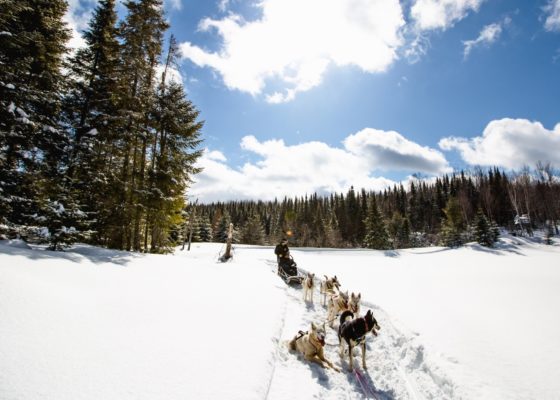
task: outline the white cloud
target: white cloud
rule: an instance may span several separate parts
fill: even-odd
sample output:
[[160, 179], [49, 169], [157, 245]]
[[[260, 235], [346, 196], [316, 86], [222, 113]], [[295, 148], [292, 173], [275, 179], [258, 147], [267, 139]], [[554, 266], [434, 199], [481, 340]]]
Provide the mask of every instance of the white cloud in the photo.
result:
[[480, 46], [488, 46], [492, 44], [497, 41], [502, 33], [504, 26], [508, 25], [512, 20], [508, 17], [503, 20], [503, 21], [485, 26], [480, 33], [477, 39], [471, 40], [463, 41], [464, 47], [464, 57], [466, 60], [473, 48]]
[[87, 28], [96, 0], [90, 0], [85, 1], [75, 0], [68, 0], [68, 9], [63, 19], [71, 30], [71, 38], [68, 43], [68, 47], [72, 49], [80, 48], [85, 46], [85, 42], [80, 33]]
[[545, 11], [548, 15], [545, 21], [545, 29], [549, 31], [560, 31], [560, 0], [550, 0], [548, 4], [545, 7]]
[[[217, 52], [211, 52], [187, 42], [181, 45], [182, 55], [200, 67], [211, 67], [219, 73], [227, 87], [256, 95], [264, 93], [268, 101], [274, 103], [290, 101], [300, 92], [306, 91], [320, 84], [327, 69], [331, 66], [355, 66], [366, 72], [373, 73], [385, 71], [397, 58], [397, 50], [404, 44], [399, 30], [405, 25], [399, 0], [263, 0], [259, 4], [263, 15], [257, 20], [246, 23], [240, 15], [231, 14], [221, 20], [205, 19], [198, 25], [201, 31], [215, 30], [223, 39], [222, 48]], [[273, 84], [276, 89], [271, 91], [268, 84]]]
[[361, 156], [368, 161], [369, 168], [379, 170], [393, 170], [416, 171], [431, 174], [439, 174], [453, 171], [442, 153], [434, 149], [420, 145], [407, 139], [397, 132], [393, 131], [383, 131], [370, 128], [367, 128], [357, 133], [349, 136], [344, 141], [345, 148], [355, 154]]
[[431, 45], [428, 35], [419, 31], [412, 31], [413, 38], [409, 40], [404, 49], [403, 48], [403, 53], [405, 57], [409, 63], [414, 64], [420, 61], [423, 56], [427, 53]]
[[181, 10], [182, 8], [182, 4], [181, 0], [166, 0], [166, 4], [168, 4], [171, 9], [177, 10]]
[[[181, 74], [179, 70], [173, 67], [168, 67], [166, 78], [166, 82], [168, 83], [173, 82], [183, 85], [183, 79]], [[160, 64], [156, 67], [156, 73], [157, 83], [161, 82], [162, 75], [166, 65]]]
[[448, 151], [456, 149], [467, 164], [486, 166], [499, 166], [514, 169], [518, 169], [526, 165], [534, 165], [537, 161], [550, 162], [556, 165], [560, 165], [560, 124], [557, 124], [553, 130], [548, 130], [539, 122], [534, 122], [524, 119], [505, 119], [490, 121], [482, 135], [471, 139], [452, 137], [442, 139], [439, 143], [440, 148]]
[[230, 4], [231, 0], [220, 0], [218, 7], [220, 11], [224, 12], [227, 11], [227, 10], [229, 6], [229, 2]]
[[411, 17], [415, 22], [419, 30], [434, 30], [438, 29], [445, 30], [453, 26], [458, 21], [466, 17], [469, 11], [477, 11], [484, 0], [416, 0], [411, 9]]
[[222, 162], [226, 162], [228, 160], [227, 159], [223, 153], [219, 151], [211, 151], [207, 149], [205, 149], [204, 153], [204, 157], [208, 159], [209, 160]]
[[244, 136], [240, 145], [243, 150], [259, 157], [259, 161], [246, 163], [238, 168], [232, 168], [227, 165], [225, 156], [220, 152], [207, 150], [198, 165], [204, 168], [203, 172], [195, 177], [196, 182], [191, 189], [191, 195], [205, 202], [234, 199], [269, 199], [298, 196], [314, 193], [326, 195], [331, 193], [347, 191], [352, 186], [376, 190], [381, 190], [396, 183], [388, 178], [372, 176], [375, 170], [400, 169], [412, 172], [423, 172], [432, 173], [447, 172], [449, 168], [441, 153], [409, 141], [396, 132], [386, 132], [369, 129], [365, 129], [345, 139], [343, 148], [332, 147], [322, 142], [310, 142], [294, 145], [287, 145], [281, 140], [259, 141], [255, 136]]

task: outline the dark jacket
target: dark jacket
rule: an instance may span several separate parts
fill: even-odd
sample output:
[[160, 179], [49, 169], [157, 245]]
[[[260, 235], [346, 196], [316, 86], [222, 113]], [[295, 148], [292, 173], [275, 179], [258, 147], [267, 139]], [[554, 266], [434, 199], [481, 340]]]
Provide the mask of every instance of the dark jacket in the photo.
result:
[[289, 258], [289, 249], [287, 245], [285, 244], [278, 244], [275, 249], [275, 253], [279, 259], [282, 258]]

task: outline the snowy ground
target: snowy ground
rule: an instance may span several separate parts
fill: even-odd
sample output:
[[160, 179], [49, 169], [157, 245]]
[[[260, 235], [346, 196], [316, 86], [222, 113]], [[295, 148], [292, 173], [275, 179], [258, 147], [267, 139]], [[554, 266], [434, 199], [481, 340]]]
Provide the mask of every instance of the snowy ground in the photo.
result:
[[[313, 304], [303, 302], [301, 290], [287, 287], [274, 273], [274, 256], [271, 247], [236, 246], [234, 261], [224, 264], [215, 262], [222, 244], [194, 244], [192, 250], [165, 256], [131, 254], [80, 245], [65, 253], [54, 253], [0, 240], [0, 400], [159, 399], [356, 399], [364, 398], [352, 374], [339, 373], [306, 363], [284, 346], [299, 330], [308, 330], [311, 321], [322, 322], [327, 316], [316, 291]], [[430, 248], [384, 252], [357, 250], [292, 249], [300, 268], [323, 274], [337, 274], [344, 289], [362, 293], [362, 311], [371, 307], [382, 328], [378, 338], [368, 337], [367, 381], [378, 390], [379, 399], [560, 399], [560, 322], [557, 317], [560, 300], [560, 245], [547, 246], [522, 239], [506, 238], [495, 251], [474, 245], [459, 249]], [[328, 329], [326, 356], [341, 368], [348, 367], [337, 354], [335, 330]]]

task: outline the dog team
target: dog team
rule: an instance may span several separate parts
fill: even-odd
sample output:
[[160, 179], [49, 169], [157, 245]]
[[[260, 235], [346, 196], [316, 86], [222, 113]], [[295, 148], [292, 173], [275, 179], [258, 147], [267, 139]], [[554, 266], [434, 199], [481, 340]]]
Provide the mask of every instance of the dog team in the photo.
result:
[[[380, 327], [371, 310], [367, 310], [366, 316], [360, 317], [360, 307], [361, 293], [356, 295], [352, 292], [349, 297], [348, 291], [344, 292], [340, 290], [341, 284], [336, 276], [330, 278], [326, 276], [320, 283], [321, 304], [327, 307], [327, 321], [321, 324], [311, 323], [311, 329], [307, 332], [300, 331], [289, 343], [290, 350], [300, 352], [307, 361], [314, 362], [325, 368], [331, 368], [340, 373], [340, 369], [333, 365], [324, 355], [324, 351], [326, 332], [326, 323], [333, 329], [335, 320], [339, 320], [338, 330], [339, 348], [339, 353], [342, 361], [345, 348], [347, 346], [349, 355], [348, 367], [349, 371], [354, 371], [353, 360], [353, 348], [360, 346], [362, 357], [362, 367], [366, 370], [366, 335], [370, 332], [377, 337]], [[304, 301], [313, 303], [313, 295], [316, 281], [315, 274], [308, 273], [302, 283]]]

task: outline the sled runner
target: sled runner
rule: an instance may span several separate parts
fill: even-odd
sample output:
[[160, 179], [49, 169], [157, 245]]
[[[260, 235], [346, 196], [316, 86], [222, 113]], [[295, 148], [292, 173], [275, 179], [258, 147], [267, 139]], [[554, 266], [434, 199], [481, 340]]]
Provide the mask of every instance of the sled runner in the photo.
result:
[[278, 265], [278, 274], [287, 284], [292, 285], [301, 285], [305, 277], [298, 271], [296, 263], [290, 255], [290, 259], [280, 261]]

